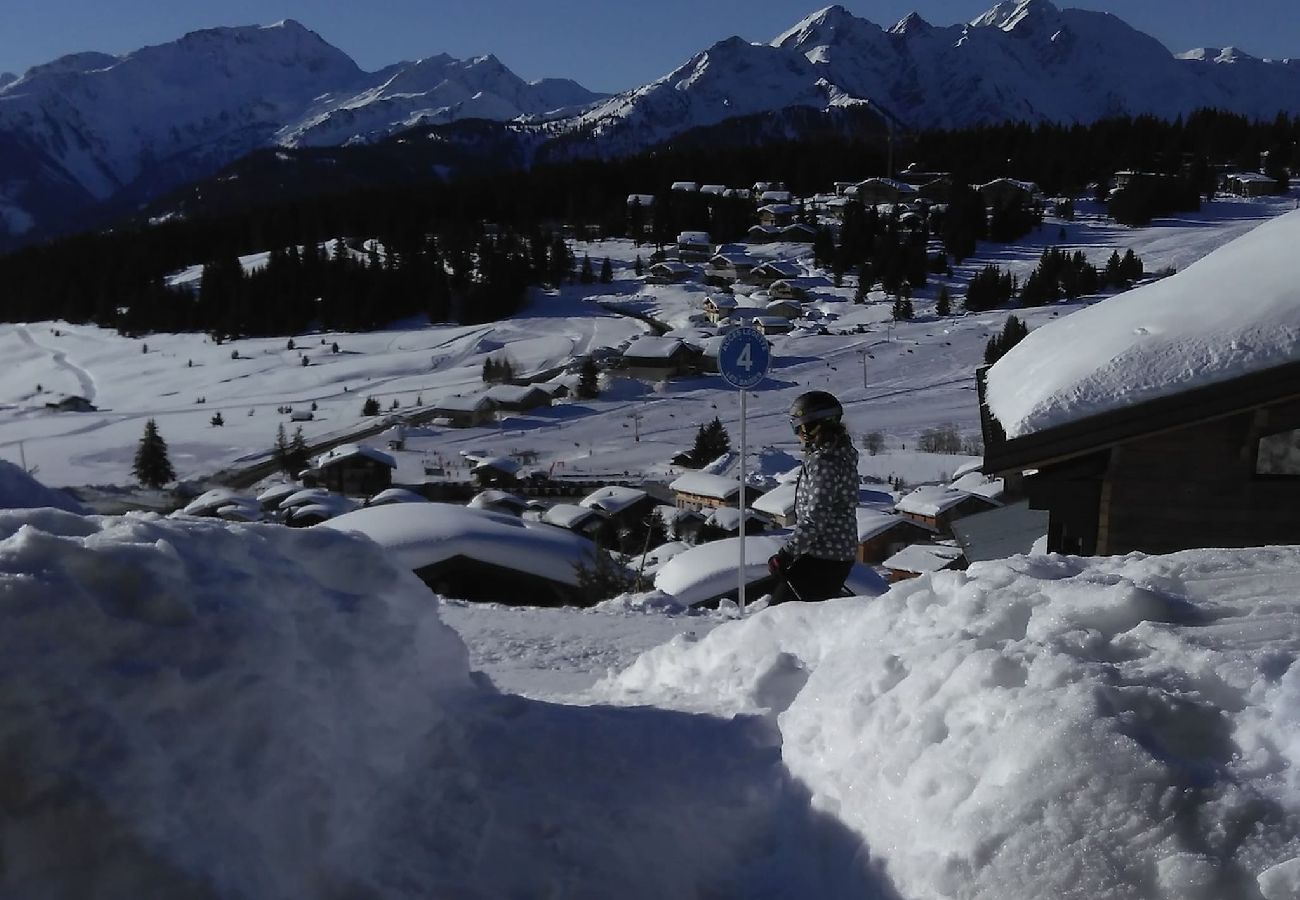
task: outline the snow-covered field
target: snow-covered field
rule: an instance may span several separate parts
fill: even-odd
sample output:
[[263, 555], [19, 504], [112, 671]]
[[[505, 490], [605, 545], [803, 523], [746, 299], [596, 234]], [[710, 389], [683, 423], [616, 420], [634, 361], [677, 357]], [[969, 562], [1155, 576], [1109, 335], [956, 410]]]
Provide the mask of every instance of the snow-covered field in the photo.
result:
[[[96, 517], [45, 509], [0, 512], [0, 897], [630, 897], [734, 897], [1275, 900], [1300, 898], [1300, 552], [1288, 547], [1097, 559], [1026, 555], [909, 581], [876, 598], [698, 612], [623, 597], [586, 611], [438, 601], [396, 560], [355, 534], [142, 515]], [[407, 407], [478, 387], [484, 358], [504, 351], [524, 371], [541, 371], [643, 332], [643, 323], [598, 308], [594, 295], [684, 326], [705, 295], [692, 287], [639, 286], [626, 277], [637, 250], [611, 241], [577, 248], [619, 267], [615, 285], [537, 296], [525, 317], [478, 328], [415, 327], [368, 335], [318, 335], [214, 345], [192, 336], [149, 335], [143, 342], [57, 322], [1, 327], [0, 453], [50, 485], [125, 484], [144, 420], [155, 417], [182, 477], [193, 479], [267, 453], [284, 405], [318, 405], [309, 438], [357, 427], [365, 396]], [[969, 458], [916, 453], [918, 434], [946, 423], [977, 434], [973, 370], [1008, 311], [936, 320], [931, 283], [912, 322], [888, 326], [889, 303], [823, 302], [831, 334], [776, 337], [774, 376], [749, 399], [752, 467], [773, 475], [795, 460], [784, 409], [800, 390], [826, 387], [845, 399], [853, 432], [882, 431], [889, 451], [863, 458], [863, 474], [941, 481]], [[531, 449], [559, 473], [671, 475], [667, 460], [716, 414], [736, 436], [737, 395], [714, 376], [654, 388], [619, 379], [600, 397], [468, 432], [430, 428], [399, 454], [399, 482], [433, 458]], [[1189, 264], [1295, 201], [1218, 202], [1193, 219], [1127, 231], [1086, 216], [1063, 227], [1096, 264], [1131, 246], [1150, 270]], [[23, 504], [48, 501], [14, 466], [0, 466], [0, 489]], [[1024, 247], [967, 261], [966, 273], [991, 260], [1026, 274], [1039, 249]], [[54, 391], [88, 397], [100, 411], [57, 414], [43, 407]], [[1078, 307], [1018, 311], [1033, 328]]]

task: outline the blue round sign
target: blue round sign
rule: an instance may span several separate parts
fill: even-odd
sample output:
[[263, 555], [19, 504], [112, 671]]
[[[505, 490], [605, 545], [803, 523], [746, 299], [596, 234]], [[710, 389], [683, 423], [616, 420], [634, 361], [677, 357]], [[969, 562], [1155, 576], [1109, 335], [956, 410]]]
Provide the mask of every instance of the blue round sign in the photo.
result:
[[719, 369], [723, 379], [733, 386], [743, 389], [753, 387], [765, 377], [770, 367], [771, 355], [767, 339], [759, 330], [749, 326], [742, 326], [729, 331], [721, 343], [718, 354]]

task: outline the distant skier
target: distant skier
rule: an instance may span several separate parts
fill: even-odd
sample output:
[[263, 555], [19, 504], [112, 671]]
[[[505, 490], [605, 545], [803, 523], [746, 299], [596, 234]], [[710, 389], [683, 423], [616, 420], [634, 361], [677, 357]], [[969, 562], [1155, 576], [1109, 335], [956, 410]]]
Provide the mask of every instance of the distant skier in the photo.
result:
[[790, 407], [790, 423], [806, 452], [796, 484], [795, 497], [796, 526], [786, 544], [768, 560], [769, 570], [778, 580], [770, 603], [774, 604], [791, 599], [810, 601], [839, 596], [857, 553], [856, 509], [858, 496], [857, 452], [842, 422], [843, 408], [835, 396], [821, 390], [802, 393]]

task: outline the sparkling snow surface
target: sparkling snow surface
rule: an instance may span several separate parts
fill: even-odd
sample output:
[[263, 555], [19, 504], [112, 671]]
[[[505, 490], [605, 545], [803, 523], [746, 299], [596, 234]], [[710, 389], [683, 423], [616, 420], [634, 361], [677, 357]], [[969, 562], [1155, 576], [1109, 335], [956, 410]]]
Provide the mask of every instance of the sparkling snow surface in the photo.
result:
[[[882, 596], [752, 610], [743, 618], [672, 615], [626, 601], [583, 612], [442, 605], [373, 543], [338, 532], [139, 516], [88, 518], [50, 509], [0, 512], [0, 777], [1, 897], [491, 897], [520, 896], [922, 898], [1295, 898], [1300, 878], [1300, 548], [1272, 548], [1099, 559], [1023, 556], [907, 582]], [[577, 670], [616, 667], [584, 692]], [[477, 649], [472, 659], [442, 615]]]

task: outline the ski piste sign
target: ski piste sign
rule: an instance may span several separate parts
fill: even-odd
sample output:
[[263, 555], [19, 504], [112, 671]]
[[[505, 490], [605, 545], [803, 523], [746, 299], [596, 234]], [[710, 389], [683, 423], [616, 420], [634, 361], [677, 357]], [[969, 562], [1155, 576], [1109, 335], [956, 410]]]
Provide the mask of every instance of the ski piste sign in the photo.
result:
[[719, 370], [724, 380], [736, 388], [745, 389], [755, 386], [766, 376], [770, 366], [771, 354], [766, 337], [758, 330], [750, 326], [742, 326], [733, 329], [725, 336], [719, 348], [718, 356]]

